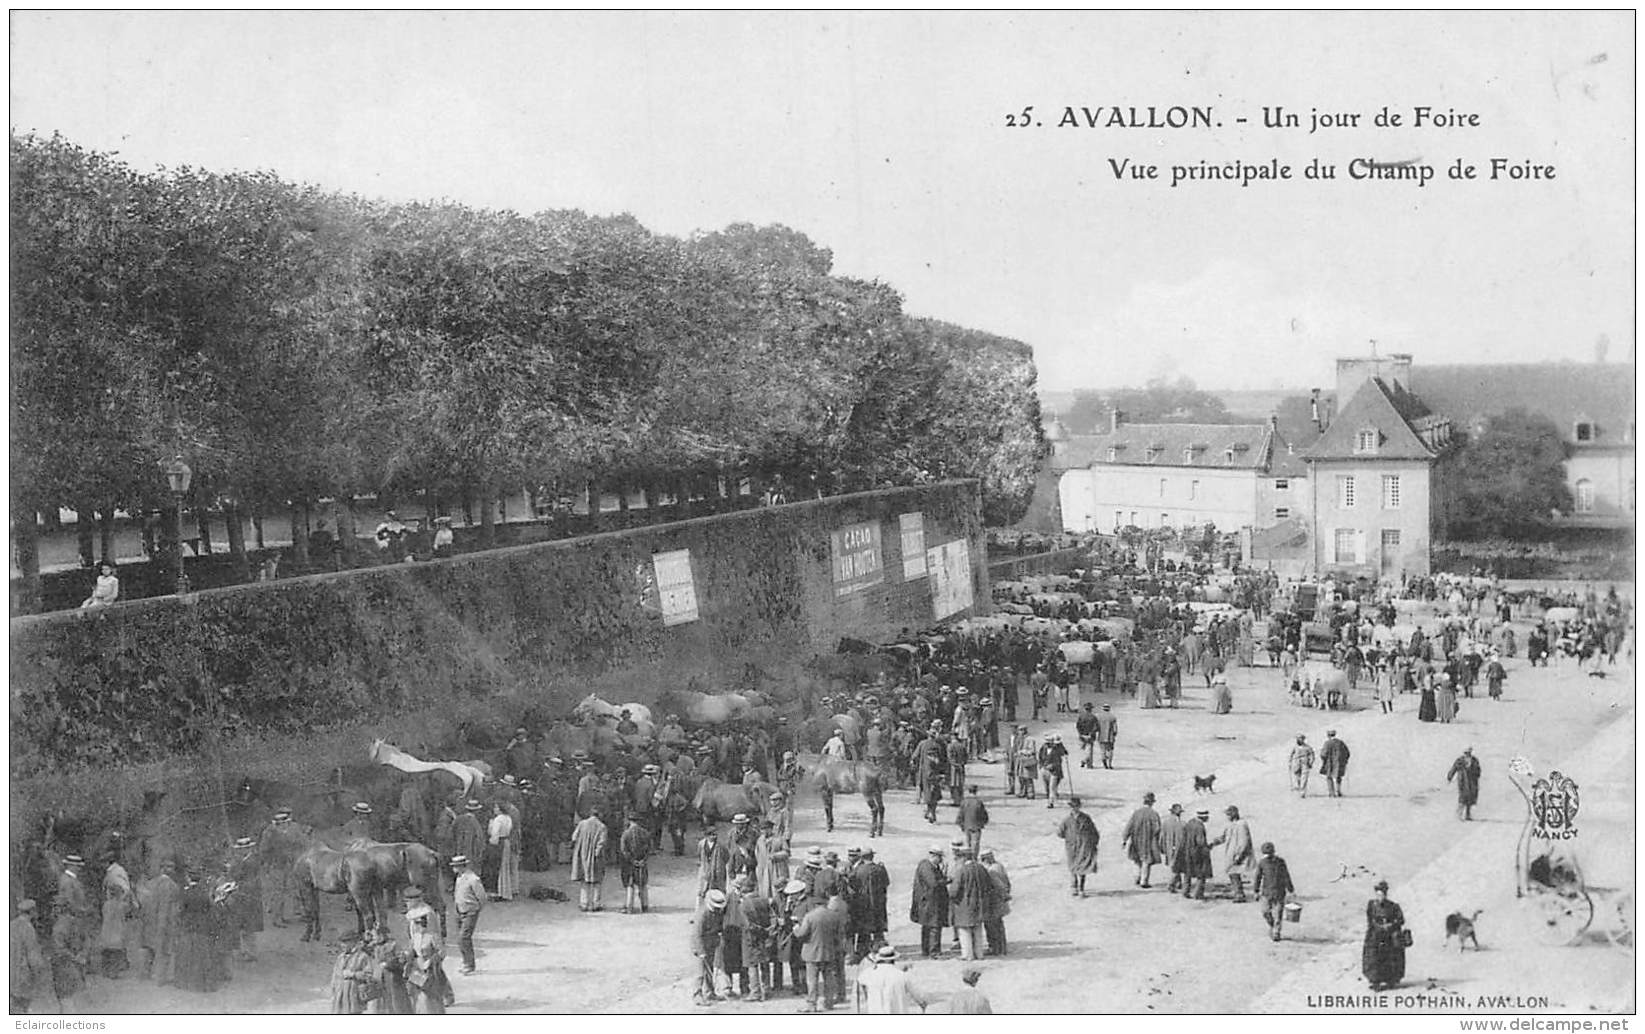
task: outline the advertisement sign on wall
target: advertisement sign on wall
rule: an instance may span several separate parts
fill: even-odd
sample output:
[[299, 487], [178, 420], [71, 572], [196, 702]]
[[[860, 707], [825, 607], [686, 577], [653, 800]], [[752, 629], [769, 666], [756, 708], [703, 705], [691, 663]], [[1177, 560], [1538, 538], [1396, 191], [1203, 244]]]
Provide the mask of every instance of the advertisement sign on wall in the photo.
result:
[[931, 586], [934, 619], [940, 620], [971, 607], [974, 601], [971, 566], [968, 540], [960, 539], [927, 550], [926, 559]]
[[847, 526], [830, 533], [836, 599], [882, 583], [884, 579], [880, 526], [876, 521]]
[[698, 620], [699, 614], [688, 548], [653, 554], [653, 564], [660, 607], [665, 627]]
[[903, 563], [903, 577], [905, 581], [917, 579], [926, 576], [926, 557], [925, 538], [922, 512], [899, 514], [899, 522]]

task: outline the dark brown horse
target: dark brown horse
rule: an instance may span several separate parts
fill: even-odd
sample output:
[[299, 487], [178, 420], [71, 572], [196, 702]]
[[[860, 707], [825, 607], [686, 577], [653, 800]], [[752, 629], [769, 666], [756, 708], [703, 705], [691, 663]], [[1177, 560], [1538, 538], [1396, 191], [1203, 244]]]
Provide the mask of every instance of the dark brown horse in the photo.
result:
[[364, 933], [367, 913], [375, 914], [374, 892], [369, 870], [356, 868], [357, 864], [349, 852], [336, 850], [316, 841], [310, 844], [297, 858], [293, 865], [292, 872], [304, 913], [305, 926], [301, 941], [321, 940], [320, 894], [345, 894], [356, 912], [358, 932]]
[[441, 884], [439, 858], [433, 850], [422, 844], [413, 842], [355, 843], [344, 853], [351, 876], [356, 877], [368, 893], [376, 924], [386, 927], [398, 892], [414, 885], [423, 891], [425, 901], [440, 914], [443, 934], [445, 922], [445, 911]]

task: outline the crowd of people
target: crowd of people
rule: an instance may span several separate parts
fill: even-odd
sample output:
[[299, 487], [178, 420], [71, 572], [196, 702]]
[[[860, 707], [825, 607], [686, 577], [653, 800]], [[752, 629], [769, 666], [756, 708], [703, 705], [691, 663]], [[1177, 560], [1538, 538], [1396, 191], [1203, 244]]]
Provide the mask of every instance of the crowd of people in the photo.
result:
[[[1442, 578], [1382, 587], [1327, 586], [1311, 623], [1289, 607], [1271, 575], [1215, 580], [1204, 569], [1133, 571], [1117, 556], [1065, 580], [1070, 599], [1029, 601], [1034, 619], [903, 635], [881, 655], [878, 673], [850, 688], [800, 692], [789, 713], [713, 724], [615, 714], [604, 748], [556, 753], [547, 729], [521, 725], [495, 755], [493, 780], [453, 793], [435, 774], [393, 776], [394, 795], [354, 801], [341, 840], [426, 844], [440, 861], [440, 901], [408, 886], [392, 923], [343, 936], [331, 977], [334, 1012], [439, 1013], [456, 999], [442, 962], [454, 926], [463, 975], [477, 972], [476, 936], [486, 908], [527, 895], [524, 874], [567, 864], [582, 913], [605, 911], [605, 884], [613, 869], [623, 890], [622, 914], [650, 912], [650, 862], [661, 850], [685, 857], [690, 826], [698, 824], [696, 892], [688, 942], [697, 967], [692, 1001], [704, 1006], [731, 998], [760, 1002], [786, 990], [809, 1012], [837, 1007], [853, 995], [871, 1011], [914, 1011], [945, 1001], [952, 1011], [989, 1011], [977, 968], [964, 970], [965, 988], [925, 987], [887, 938], [895, 878], [870, 844], [839, 852], [795, 843], [795, 804], [815, 792], [826, 832], [835, 830], [835, 794], [861, 792], [870, 807], [869, 841], [883, 834], [886, 790], [911, 788], [929, 825], [953, 808], [955, 840], [933, 845], [906, 879], [909, 920], [921, 928], [920, 958], [943, 958], [945, 941], [963, 963], [1008, 954], [1012, 883], [1002, 859], [982, 841], [990, 820], [978, 776], [987, 763], [1008, 799], [1067, 807], [1054, 828], [1065, 849], [1070, 895], [1081, 898], [1098, 865], [1099, 831], [1080, 796], [1065, 793], [1071, 766], [1113, 768], [1120, 736], [1112, 705], [1082, 699], [1081, 689], [1112, 690], [1144, 707], [1177, 707], [1185, 676], [1204, 678], [1215, 715], [1232, 711], [1227, 668], [1256, 665], [1256, 621], [1267, 612], [1268, 658], [1295, 690], [1311, 662], [1309, 632], [1322, 626], [1329, 636], [1329, 664], [1345, 678], [1339, 707], [1365, 684], [1385, 712], [1404, 694], [1420, 695], [1419, 720], [1448, 722], [1479, 685], [1499, 699], [1514, 650], [1507, 593]], [[231, 980], [235, 961], [252, 961], [263, 925], [285, 926], [293, 903], [292, 860], [309, 837], [282, 807], [255, 836], [240, 837], [219, 866], [164, 862], [151, 880], [133, 881], [117, 836], [88, 884], [85, 859], [67, 854], [51, 901], [26, 901], [13, 925], [13, 1008], [48, 986], [68, 1010], [89, 976], [136, 976], [203, 992]], [[1202, 902], [1220, 869], [1231, 902], [1259, 901], [1270, 937], [1280, 940], [1297, 892], [1285, 860], [1231, 804], [1214, 832], [1209, 809], [1173, 804], [1161, 815], [1150, 792], [1127, 821], [1120, 843], [1140, 889], [1153, 888], [1156, 865], [1170, 874], [1165, 889]], [[1530, 635], [1532, 663], [1565, 638], [1614, 658], [1633, 613], [1615, 592], [1573, 601], [1575, 614]], [[1373, 986], [1397, 986], [1403, 972], [1402, 916], [1383, 886], [1368, 907], [1364, 973]], [[1317, 753], [1300, 733], [1288, 764], [1292, 788], [1304, 797], [1316, 762], [1331, 796], [1339, 796], [1350, 753], [1333, 728]], [[1451, 769], [1461, 819], [1471, 819], [1481, 772], [1469, 749]], [[1445, 600], [1450, 612], [1433, 631], [1402, 626], [1401, 599]], [[1072, 752], [1057, 731], [1034, 726], [1072, 717], [1078, 748]], [[734, 809], [706, 807], [704, 789], [729, 789]], [[1220, 593], [1242, 601], [1239, 610], [1203, 598]]]

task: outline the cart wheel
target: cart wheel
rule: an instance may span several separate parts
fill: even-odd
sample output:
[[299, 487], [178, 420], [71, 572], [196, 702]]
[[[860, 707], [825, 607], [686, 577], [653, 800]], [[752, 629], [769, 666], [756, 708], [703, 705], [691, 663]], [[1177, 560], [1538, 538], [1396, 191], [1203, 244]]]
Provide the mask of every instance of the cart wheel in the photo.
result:
[[1554, 945], [1573, 943], [1591, 924], [1594, 913], [1592, 901], [1585, 892], [1569, 897], [1553, 892], [1536, 895], [1531, 904], [1537, 919], [1540, 938], [1544, 943]]
[[1612, 922], [1606, 926], [1606, 933], [1613, 945], [1631, 952], [1634, 950], [1634, 918], [1635, 902], [1633, 893], [1624, 892], [1616, 897], [1610, 907], [1614, 913], [1611, 917]]

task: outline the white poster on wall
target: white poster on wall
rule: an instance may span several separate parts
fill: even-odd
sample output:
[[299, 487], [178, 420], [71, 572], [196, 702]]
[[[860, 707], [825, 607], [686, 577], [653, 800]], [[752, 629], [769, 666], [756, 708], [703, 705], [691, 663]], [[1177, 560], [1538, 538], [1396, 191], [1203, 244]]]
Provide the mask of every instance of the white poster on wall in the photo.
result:
[[974, 601], [968, 540], [960, 539], [926, 550], [926, 563], [930, 580], [934, 619], [940, 620], [971, 607]]
[[923, 514], [919, 512], [899, 514], [899, 521], [903, 562], [903, 577], [905, 581], [917, 579], [925, 576], [927, 571]]
[[681, 549], [652, 555], [660, 606], [665, 627], [699, 620], [699, 613], [688, 549]]

